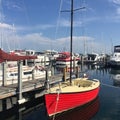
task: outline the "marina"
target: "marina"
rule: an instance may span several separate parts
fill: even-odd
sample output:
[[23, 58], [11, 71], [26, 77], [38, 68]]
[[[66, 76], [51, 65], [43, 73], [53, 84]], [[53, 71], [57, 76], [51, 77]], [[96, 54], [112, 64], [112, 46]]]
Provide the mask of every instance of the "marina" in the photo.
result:
[[[83, 115], [84, 118], [84, 113], [87, 111], [91, 111], [91, 113], [89, 113], [90, 119], [91, 120], [105, 119], [118, 120], [118, 118], [120, 118], [119, 110], [120, 106], [120, 101], [119, 103], [120, 95], [119, 96], [120, 88], [120, 79], [116, 81], [113, 76], [117, 74], [120, 74], [119, 69], [103, 68], [96, 68], [96, 66], [86, 65], [85, 65], [81, 67], [81, 69], [84, 73], [85, 72], [92, 78], [100, 79], [101, 83], [100, 90], [100, 94], [99, 94], [96, 102], [94, 103], [93, 101], [93, 108], [89, 105], [85, 105], [84, 107], [80, 107], [71, 111], [66, 112], [60, 115], [59, 116], [60, 119], [65, 120], [69, 120], [70, 118], [68, 117], [69, 113], [71, 115], [71, 119], [73, 120], [76, 118], [73, 117], [77, 114]], [[14, 120], [18, 119], [19, 120], [23, 120], [21, 119], [28, 120], [28, 119], [35, 120], [33, 119], [39, 120], [40, 117], [41, 119], [42, 120], [49, 120], [48, 116], [47, 116], [45, 107], [43, 103], [43, 98], [39, 97], [35, 99], [35, 100], [40, 102], [35, 102], [34, 99], [29, 103], [23, 104], [21, 109], [21, 107], [16, 108], [15, 105], [13, 108], [6, 110], [3, 111], [5, 112], [1, 112], [0, 116], [3, 117], [3, 120], [7, 120], [9, 118], [10, 120]], [[1, 113], [5, 113], [8, 112], [9, 112], [8, 116], [3, 116], [5, 115]], [[78, 116], [78, 119], [82, 118], [80, 117], [82, 116]], [[8, 97], [6, 100], [9, 101], [10, 101]], [[57, 72], [57, 73], [61, 71], [56, 70]], [[54, 117], [57, 118], [57, 116]], [[96, 110], [94, 111], [91, 110]], [[92, 104], [91, 102], [90, 104]], [[89, 120], [88, 118], [87, 120]], [[30, 107], [27, 107], [28, 106]], [[87, 109], [89, 110], [86, 110]], [[16, 112], [13, 112], [14, 111]], [[77, 120], [77, 117], [76, 119]]]
[[[84, 0], [74, 0], [46, 1], [32, 0], [28, 2], [23, 0], [18, 2], [17, 0], [5, 1], [1, 0], [0, 3], [0, 72], [0, 119], [3, 120], [119, 120], [120, 118], [120, 44], [118, 39], [119, 37], [119, 22], [120, 17], [119, 8], [120, 2], [117, 0], [97, 0], [93, 2]], [[113, 41], [111, 37], [114, 37]], [[27, 20], [28, 23], [24, 22]]]

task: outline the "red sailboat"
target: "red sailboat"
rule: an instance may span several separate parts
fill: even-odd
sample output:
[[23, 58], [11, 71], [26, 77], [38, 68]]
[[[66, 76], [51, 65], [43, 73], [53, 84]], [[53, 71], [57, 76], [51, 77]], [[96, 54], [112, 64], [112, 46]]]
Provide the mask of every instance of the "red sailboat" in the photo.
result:
[[[50, 88], [47, 89], [45, 95], [45, 103], [47, 112], [49, 116], [50, 116], [66, 111], [77, 107], [80, 106], [84, 105], [90, 102], [95, 99], [98, 95], [99, 94], [100, 84], [99, 80], [91, 80], [83, 78], [76, 78], [72, 79], [72, 70], [70, 70], [70, 80], [61, 82], [57, 84], [56, 84]], [[71, 57], [70, 68], [72, 68], [72, 43], [73, 25], [73, 0], [71, 0], [71, 33], [70, 51]]]
[[[97, 115], [96, 114], [99, 110], [100, 104], [99, 97], [97, 97], [97, 98], [90, 102], [91, 103], [86, 104], [83, 106], [78, 107], [74, 109], [64, 112], [60, 114], [56, 115], [54, 120], [90, 120], [93, 116]], [[51, 118], [50, 116], [50, 120], [53, 120], [52, 116]]]
[[78, 106], [81, 106], [87, 103], [88, 103], [93, 100], [98, 96], [100, 83], [99, 80], [86, 80], [82, 78], [77, 78], [72, 80], [72, 84], [71, 85], [68, 81], [57, 84], [53, 87], [49, 89], [45, 95], [45, 103], [48, 115], [50, 116], [58, 113], [66, 111], [70, 109], [72, 109]]

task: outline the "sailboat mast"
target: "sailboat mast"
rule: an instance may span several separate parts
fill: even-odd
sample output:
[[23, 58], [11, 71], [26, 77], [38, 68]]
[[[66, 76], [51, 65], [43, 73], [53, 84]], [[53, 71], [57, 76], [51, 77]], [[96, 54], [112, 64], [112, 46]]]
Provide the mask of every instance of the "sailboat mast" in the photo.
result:
[[73, 36], [73, 0], [71, 0], [71, 23], [70, 36], [70, 85], [72, 82], [72, 50], [73, 52], [72, 48]]
[[73, 46], [73, 15], [74, 11], [81, 10], [79, 9], [84, 9], [86, 7], [81, 7], [77, 9], [74, 9], [74, 5], [73, 1], [75, 0], [71, 0], [71, 11], [70, 9], [71, 15], [71, 23], [70, 36], [70, 85], [72, 82], [72, 60]]

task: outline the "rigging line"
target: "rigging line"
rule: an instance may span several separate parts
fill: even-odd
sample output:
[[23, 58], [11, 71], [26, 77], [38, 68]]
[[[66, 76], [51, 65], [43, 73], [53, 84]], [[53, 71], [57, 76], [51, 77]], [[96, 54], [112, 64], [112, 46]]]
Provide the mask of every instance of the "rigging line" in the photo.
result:
[[[11, 51], [10, 44], [8, 41], [8, 38], [7, 41], [8, 50]], [[15, 48], [15, 40], [13, 40], [12, 46], [13, 44], [12, 50], [16, 49]], [[14, 23], [12, 26], [12, 30], [13, 34], [12, 34], [13, 36], [15, 32], [14, 29]], [[11, 30], [11, 29], [10, 28], [10, 30]]]
[[14, 43], [14, 49], [16, 49], [20, 48], [20, 42], [19, 42], [17, 33], [15, 25], [13, 25], [13, 35], [15, 36], [14, 40], [15, 38]]
[[2, 0], [0, 0], [0, 24], [1, 26], [0, 37], [1, 35], [0, 40], [0, 47], [2, 50], [3, 44], [2, 46], [3, 42], [2, 44], [3, 34], [3, 30], [2, 25], [4, 17], [3, 18], [3, 13]]
[[[76, 30], [74, 30], [74, 33], [77, 35], [77, 39], [76, 40], [78, 47], [76, 48], [77, 51], [81, 51], [80, 53], [82, 53], [82, 51], [79, 46], [81, 46], [81, 49], [84, 45], [80, 44], [80, 41], [83, 42], [81, 41], [81, 38], [83, 39], [84, 42], [84, 39], [85, 37], [82, 36], [82, 35], [84, 35], [84, 24], [83, 24], [84, 22], [83, 22], [84, 20], [83, 18], [85, 17], [83, 16], [84, 15], [83, 13], [85, 8], [86, 8], [86, 5], [84, 4], [84, 1], [82, 0], [81, 2], [80, 1], [78, 2], [78, 6], [81, 5], [81, 8], [80, 7], [74, 10], [74, 11], [80, 10], [82, 8], [83, 9], [80, 13], [80, 14], [79, 13], [76, 15], [76, 18], [77, 18], [77, 23], [76, 24], [75, 27], [77, 27], [80, 28], [81, 27], [81, 33], [80, 30], [79, 31], [76, 29]], [[80, 35], [80, 33], [82, 34]], [[83, 1], [83, 2], [82, 1]], [[83, 7], [82, 7], [83, 6]], [[81, 37], [80, 37], [81, 36]], [[83, 38], [82, 37], [83, 37]], [[79, 41], [80, 40], [80, 41]]]
[[[5, 46], [6, 48], [8, 48], [8, 50], [10, 51], [10, 45], [8, 44], [9, 42], [8, 42], [8, 38], [5, 37], [5, 40], [4, 40], [6, 43], [5, 45], [7, 45]], [[6, 46], [7, 46], [7, 47]]]
[[25, 0], [23, 0], [23, 7], [25, 14], [28, 26], [29, 24], [30, 26], [30, 20], [28, 15], [28, 11], [25, 3]]
[[[61, 0], [59, 10], [58, 18], [56, 27], [55, 36], [55, 40], [57, 39], [56, 35], [57, 37], [58, 27], [60, 24], [60, 19], [61, 15], [60, 17], [61, 13], [61, 12], [63, 4], [63, 0]], [[69, 49], [67, 48], [65, 47], [69, 45], [66, 45], [66, 43], [68, 41], [65, 41], [65, 42], [60, 50], [61, 51]], [[67, 32], [67, 28], [64, 33], [65, 36]], [[65, 48], [65, 49], [64, 50], [64, 48]]]
[[[86, 55], [86, 53], [87, 51], [86, 51], [86, 46], [87, 44], [86, 44], [86, 41], [87, 41], [86, 37], [85, 36], [86, 29], [85, 29], [85, 21], [84, 20], [85, 17], [86, 17], [86, 8], [88, 7], [86, 6], [85, 0], [81, 0], [81, 2], [79, 4], [81, 4], [81, 6], [83, 6], [84, 9], [83, 9], [83, 12], [81, 12], [81, 16], [78, 17], [81, 17], [81, 19], [78, 20], [81, 21], [80, 25], [81, 25], [81, 38], [82, 38], [83, 44], [80, 45], [80, 44], [79, 44], [80, 42], [77, 44], [82, 47], [81, 48], [83, 48], [83, 49], [79, 49], [81, 51], [81, 53], [83, 53], [83, 55]], [[83, 13], [84, 12], [84, 14]], [[82, 46], [81, 46], [82, 45]]]
[[[76, 11], [87, 8], [85, 7], [81, 7], [79, 8], [73, 9], [73, 12]], [[60, 12], [72, 12], [69, 10], [63, 10]]]
[[[58, 105], [59, 98], [60, 90], [61, 89], [57, 90], [57, 95], [55, 108], [55, 113], [56, 113]], [[55, 119], [55, 115], [54, 113], [53, 120]]]
[[57, 32], [58, 30], [58, 26], [60, 22], [59, 19], [60, 21], [60, 12], [62, 8], [63, 0], [61, 0], [60, 3], [59, 11], [58, 16], [56, 28], [55, 35], [55, 41], [56, 39]]
[[[28, 26], [30, 24], [30, 20], [28, 15], [28, 11], [25, 3], [25, 0], [21, 0], [23, 1], [21, 2], [23, 6], [24, 7], [22, 7], [24, 11], [27, 24]], [[15, 37], [16, 39], [16, 46], [17, 44], [16, 48], [18, 49], [21, 49], [21, 43], [19, 39], [19, 36], [17, 34], [15, 29], [14, 27], [15, 32], [14, 30], [15, 34], [16, 33]]]
[[4, 14], [2, 13], [4, 13], [2, 5], [2, 0], [0, 0], [0, 22], [1, 24], [4, 20]]

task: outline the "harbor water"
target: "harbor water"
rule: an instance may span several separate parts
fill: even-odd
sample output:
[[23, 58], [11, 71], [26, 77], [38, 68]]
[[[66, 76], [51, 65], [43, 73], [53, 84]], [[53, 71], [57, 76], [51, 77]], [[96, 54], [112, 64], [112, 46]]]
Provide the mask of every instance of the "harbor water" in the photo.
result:
[[[90, 103], [86, 105], [81, 107], [77, 107], [77, 108], [66, 112], [57, 116], [55, 116], [54, 115], [54, 120], [119, 120], [120, 118], [120, 71], [119, 69], [105, 68], [101, 68], [97, 66], [85, 65], [80, 67], [82, 72], [85, 72], [90, 78], [99, 79], [101, 83], [99, 96], [93, 101]], [[5, 112], [1, 112], [0, 115], [0, 119], [3, 120], [49, 120], [50, 118], [47, 115], [45, 107], [43, 103], [43, 98], [38, 98], [28, 103], [20, 108], [14, 106], [13, 108]], [[57, 72], [61, 72], [60, 71], [55, 69], [56, 71]], [[50, 119], [52, 120], [53, 120], [53, 118]]]

